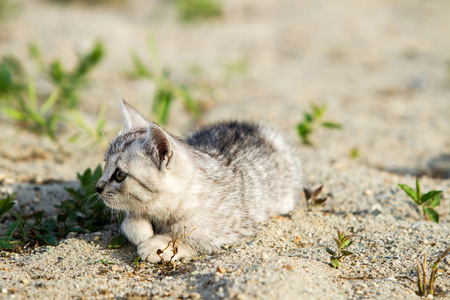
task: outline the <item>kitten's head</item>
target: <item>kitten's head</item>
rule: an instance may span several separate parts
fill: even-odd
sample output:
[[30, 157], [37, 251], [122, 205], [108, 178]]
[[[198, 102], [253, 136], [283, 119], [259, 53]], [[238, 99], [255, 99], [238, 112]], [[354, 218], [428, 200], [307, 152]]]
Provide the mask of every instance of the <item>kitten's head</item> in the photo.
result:
[[150, 123], [131, 106], [123, 100], [122, 107], [122, 113], [125, 125], [125, 130], [119, 133], [117, 137], [112, 141], [105, 155], [106, 162], [104, 172], [96, 186], [98, 194], [102, 197], [106, 205], [114, 209], [154, 214], [170, 213], [178, 204], [176, 195], [182, 193], [187, 186], [191, 171], [188, 156], [183, 143], [170, 135], [155, 123]]

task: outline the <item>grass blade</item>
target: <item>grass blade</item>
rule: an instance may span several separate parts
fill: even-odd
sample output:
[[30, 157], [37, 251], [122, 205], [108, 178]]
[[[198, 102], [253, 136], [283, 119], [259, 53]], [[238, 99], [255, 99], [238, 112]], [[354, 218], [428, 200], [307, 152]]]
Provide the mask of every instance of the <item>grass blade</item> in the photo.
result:
[[333, 267], [337, 269], [339, 266], [339, 262], [337, 258], [333, 256], [333, 257], [330, 258], [330, 261]]
[[421, 190], [420, 182], [417, 176], [416, 178], [416, 192], [417, 190], [416, 195], [417, 195], [416, 198], [417, 201], [420, 201], [421, 197], [422, 197]]
[[145, 65], [142, 60], [137, 53], [133, 52], [131, 55], [132, 62], [134, 66], [135, 70], [135, 74], [141, 77], [148, 78], [152, 78], [153, 74], [152, 73]]
[[32, 112], [37, 112], [36, 95], [36, 91], [34, 83], [31, 79], [28, 84], [28, 93], [29, 107]]
[[338, 123], [330, 122], [322, 122], [322, 124], [321, 125], [326, 128], [331, 129], [342, 129], [342, 125]]
[[116, 249], [121, 247], [127, 240], [121, 233], [120, 235], [110, 240], [108, 247], [110, 249]]
[[40, 108], [39, 113], [41, 115], [45, 115], [55, 104], [58, 99], [59, 95], [59, 92], [56, 88]]
[[432, 208], [430, 207], [426, 207], [428, 208], [424, 208], [424, 211], [426, 215], [427, 215], [429, 219], [436, 223], [439, 223], [439, 216], [437, 212]]
[[435, 196], [432, 200], [429, 201], [429, 206], [433, 208], [440, 205], [440, 201], [441, 199], [440, 195]]
[[149, 51], [151, 62], [151, 63], [154, 67], [156, 71], [156, 74], [161, 74], [161, 67], [159, 54], [155, 39], [153, 36], [149, 36], [147, 39], [147, 47]]
[[345, 250], [341, 250], [342, 255], [347, 256], [353, 255], [355, 253]]
[[335, 256], [337, 255], [336, 252], [335, 252], [332, 250], [328, 248], [326, 248], [326, 250], [330, 255]]
[[0, 249], [7, 250], [14, 250], [14, 245], [12, 243], [5, 239], [0, 239]]
[[418, 199], [417, 192], [415, 191], [409, 186], [405, 184], [399, 184], [398, 186], [409, 196], [417, 203], [418, 203]]
[[431, 191], [423, 195], [420, 199], [419, 205], [420, 204], [422, 204], [433, 198], [442, 193], [442, 191]]

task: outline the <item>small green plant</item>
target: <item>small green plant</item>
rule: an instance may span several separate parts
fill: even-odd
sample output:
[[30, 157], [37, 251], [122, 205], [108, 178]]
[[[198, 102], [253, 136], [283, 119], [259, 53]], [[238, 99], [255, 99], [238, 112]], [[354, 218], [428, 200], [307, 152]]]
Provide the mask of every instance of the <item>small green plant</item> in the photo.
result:
[[304, 192], [307, 206], [307, 211], [311, 211], [313, 207], [321, 206], [324, 205], [327, 200], [327, 197], [319, 198], [318, 197], [322, 191], [323, 187], [323, 185], [320, 186], [320, 187], [313, 191], [310, 190], [306, 188], [304, 188]]
[[[15, 244], [37, 243], [39, 241], [45, 244], [54, 246], [58, 243], [55, 235], [60, 235], [61, 233], [58, 229], [55, 219], [43, 219], [44, 211], [39, 211], [34, 214], [34, 223], [31, 223], [27, 220], [19, 213], [14, 214], [15, 220], [10, 225], [5, 236], [0, 238], [0, 249], [13, 250]], [[14, 240], [18, 238], [18, 241]]]
[[405, 184], [399, 184], [399, 186], [417, 205], [422, 207], [423, 213], [427, 220], [431, 220], [439, 224], [439, 216], [437, 212], [436, 212], [434, 208], [440, 205], [441, 195], [442, 191], [436, 191], [434, 190], [422, 195], [421, 190], [420, 182], [417, 176], [416, 179], [416, 190]]
[[[32, 217], [35, 222], [31, 222], [18, 213], [13, 214], [15, 221], [10, 224], [5, 236], [0, 237], [0, 249], [14, 250], [14, 244], [41, 243], [53, 246], [57, 244], [57, 239], [64, 237], [70, 232], [93, 232], [101, 230], [103, 226], [111, 223], [112, 219], [105, 211], [105, 206], [102, 201], [93, 202], [97, 196], [95, 189], [95, 184], [102, 175], [102, 170], [100, 165], [93, 171], [89, 168], [82, 174], [78, 174], [78, 179], [82, 185], [77, 189], [66, 188], [67, 192], [74, 198], [63, 201], [60, 205], [55, 206], [60, 212], [57, 216], [56, 220], [53, 218], [44, 218], [44, 211], [35, 212]], [[5, 212], [8, 211], [10, 200], [5, 203]], [[120, 221], [121, 215], [117, 220]]]
[[221, 17], [223, 13], [220, 1], [214, 0], [175, 0], [176, 9], [177, 9], [180, 20], [186, 22], [192, 22]]
[[134, 258], [133, 265], [136, 267], [134, 268], [138, 268], [139, 265], [141, 261], [141, 258], [139, 254], [135, 259]]
[[12, 193], [14, 194], [6, 194], [6, 197], [1, 199], [0, 200], [0, 217], [4, 214], [10, 211], [14, 205], [15, 204], [14, 201], [17, 196], [17, 193]]
[[331, 255], [330, 260], [331, 265], [335, 268], [339, 267], [340, 263], [344, 257], [353, 255], [353, 253], [345, 249], [349, 247], [352, 243], [350, 239], [354, 236], [352, 235], [344, 235], [344, 232], [340, 232], [339, 228], [337, 231], [338, 235], [338, 238], [333, 238], [335, 242], [337, 247], [337, 251], [336, 252], [330, 249], [331, 248], [326, 248], [326, 251]]
[[108, 247], [110, 249], [117, 249], [123, 246], [127, 241], [126, 237], [124, 235], [120, 234], [117, 236], [110, 240]]
[[360, 151], [358, 147], [354, 147], [350, 149], [350, 153], [349, 154], [350, 158], [355, 160], [356, 159], [360, 157]]
[[51, 95], [40, 93], [36, 90], [34, 81], [30, 79], [28, 85], [23, 83], [25, 74], [19, 60], [12, 56], [4, 56], [0, 63], [0, 99], [1, 111], [10, 118], [16, 121], [23, 127], [40, 134], [46, 134], [53, 140], [57, 140], [57, 131], [67, 128], [61, 125], [74, 125], [79, 130], [78, 135], [85, 134], [97, 141], [105, 142], [102, 138], [103, 128], [105, 124], [105, 107], [101, 108], [96, 126], [93, 130], [74, 109], [79, 105], [79, 89], [85, 84], [88, 73], [99, 63], [104, 54], [103, 45], [98, 41], [90, 52], [79, 56], [78, 65], [71, 71], [65, 71], [60, 60], [55, 60], [47, 66], [36, 43], [29, 44], [29, 52], [46, 76], [54, 84], [54, 90]]
[[105, 52], [103, 44], [99, 41], [97, 41], [89, 52], [84, 54], [79, 54], [78, 63], [72, 71], [67, 71], [62, 64], [61, 60], [57, 59], [53, 61], [47, 67], [42, 58], [39, 47], [35, 43], [29, 44], [29, 50], [30, 56], [34, 58], [38, 65], [41, 67], [52, 82], [59, 91], [59, 100], [56, 104], [63, 108], [75, 109], [79, 104], [79, 91], [87, 81], [87, 76], [93, 69], [103, 59]]
[[149, 52], [151, 61], [151, 68], [147, 67], [139, 56], [135, 52], [131, 56], [134, 67], [134, 76], [146, 78], [155, 81], [156, 89], [153, 99], [152, 112], [157, 118], [158, 123], [163, 124], [167, 123], [170, 108], [173, 101], [177, 99], [181, 100], [192, 116], [198, 116], [199, 110], [198, 103], [194, 100], [188, 87], [174, 83], [170, 78], [170, 73], [168, 69], [162, 67], [160, 61], [158, 51], [154, 39], [149, 38], [147, 42]]
[[100, 260], [94, 262], [94, 264], [101, 263], [105, 265], [112, 264], [114, 264], [114, 262], [111, 262], [104, 259], [100, 259]]
[[298, 133], [304, 145], [312, 145], [310, 138], [311, 135], [318, 126], [330, 129], [342, 129], [342, 124], [326, 121], [322, 121], [323, 117], [327, 110], [327, 106], [325, 105], [320, 106], [313, 104], [311, 106], [312, 112], [304, 112], [304, 120], [297, 125], [297, 129]]
[[60, 116], [57, 111], [53, 109], [58, 98], [58, 92], [55, 90], [38, 109], [38, 103], [36, 95], [36, 91], [34, 83], [31, 80], [28, 85], [28, 89], [27, 100], [21, 95], [17, 93], [16, 103], [9, 105], [2, 105], [2, 110], [4, 114], [17, 121], [20, 125], [33, 131], [39, 133], [47, 134], [52, 140], [56, 140], [56, 133], [58, 121], [60, 120]]
[[[433, 264], [431, 264], [431, 269], [432, 267], [428, 286], [427, 284], [426, 261], [427, 263], [426, 253], [421, 264], [419, 258], [417, 258], [417, 273], [418, 281], [417, 279], [418, 289], [418, 294], [421, 296], [427, 296], [428, 294], [435, 295], [435, 287], [434, 287], [436, 280], [442, 274], [438, 274], [439, 270], [438, 265], [446, 255], [450, 254], [450, 247], [443, 252]], [[420, 275], [422, 270], [422, 276]]]
[[89, 168], [82, 174], [76, 174], [82, 186], [76, 190], [71, 188], [67, 188], [66, 191], [70, 194], [72, 198], [64, 201], [55, 207], [61, 209], [63, 212], [57, 215], [57, 221], [64, 224], [64, 226], [68, 231], [81, 232], [85, 232], [89, 231], [93, 232], [98, 231], [105, 225], [110, 223], [111, 217], [105, 212], [106, 206], [102, 201], [97, 201], [98, 195], [95, 189], [95, 185], [102, 175], [102, 169], [100, 165], [93, 171]]
[[22, 93], [25, 89], [25, 85], [23, 79], [25, 73], [23, 68], [20, 62], [16, 57], [11, 55], [6, 55], [8, 56], [4, 56], [0, 62], [0, 100], [4, 102], [13, 98]]
[[98, 144], [99, 144], [105, 147], [108, 145], [108, 141], [104, 136], [104, 127], [106, 123], [106, 119], [105, 116], [106, 112], [106, 108], [105, 104], [102, 104], [99, 111], [96, 124], [94, 127], [91, 127], [81, 115], [77, 111], [72, 111], [72, 116], [71, 121], [79, 130], [75, 135], [71, 137], [70, 141], [75, 141], [79, 139], [80, 135], [84, 135], [87, 136]]

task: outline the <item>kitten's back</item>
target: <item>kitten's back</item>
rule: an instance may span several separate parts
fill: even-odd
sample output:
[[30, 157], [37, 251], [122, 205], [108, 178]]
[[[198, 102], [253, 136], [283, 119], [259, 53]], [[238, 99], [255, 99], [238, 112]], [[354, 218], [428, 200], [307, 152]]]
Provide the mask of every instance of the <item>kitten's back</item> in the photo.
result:
[[271, 216], [290, 212], [294, 207], [295, 202], [299, 200], [302, 183], [300, 161], [294, 147], [288, 141], [280, 130], [269, 125], [261, 123], [254, 123], [231, 121], [204, 127], [186, 139], [187, 144], [202, 152], [206, 153], [218, 160], [226, 167], [231, 168], [237, 180], [242, 180], [245, 188], [245, 196], [242, 200], [256, 222], [262, 221]]

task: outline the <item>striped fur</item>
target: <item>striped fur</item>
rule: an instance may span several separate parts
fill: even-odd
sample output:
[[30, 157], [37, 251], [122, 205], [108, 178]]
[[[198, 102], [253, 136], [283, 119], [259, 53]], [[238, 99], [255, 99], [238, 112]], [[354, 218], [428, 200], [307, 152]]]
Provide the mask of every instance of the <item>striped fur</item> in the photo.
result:
[[[148, 122], [132, 107], [123, 101], [122, 110], [126, 129], [112, 141], [105, 155], [106, 164], [104, 174], [97, 184], [97, 189], [106, 204], [114, 209], [126, 211], [126, 217], [121, 228], [128, 239], [138, 247], [138, 254], [145, 260], [156, 262], [160, 260], [156, 253], [158, 249], [165, 249], [172, 237], [179, 237], [195, 228], [191, 234], [180, 241], [176, 258], [187, 257], [200, 253], [207, 253], [219, 249], [223, 244], [232, 243], [254, 233], [258, 223], [274, 215], [289, 213], [299, 198], [302, 185], [301, 166], [295, 150], [279, 131], [267, 125], [232, 121], [204, 127], [183, 141], [169, 134], [156, 124]], [[167, 250], [162, 255], [166, 260], [172, 256], [172, 252]], [[116, 174], [127, 174], [123, 181], [118, 182]]]

